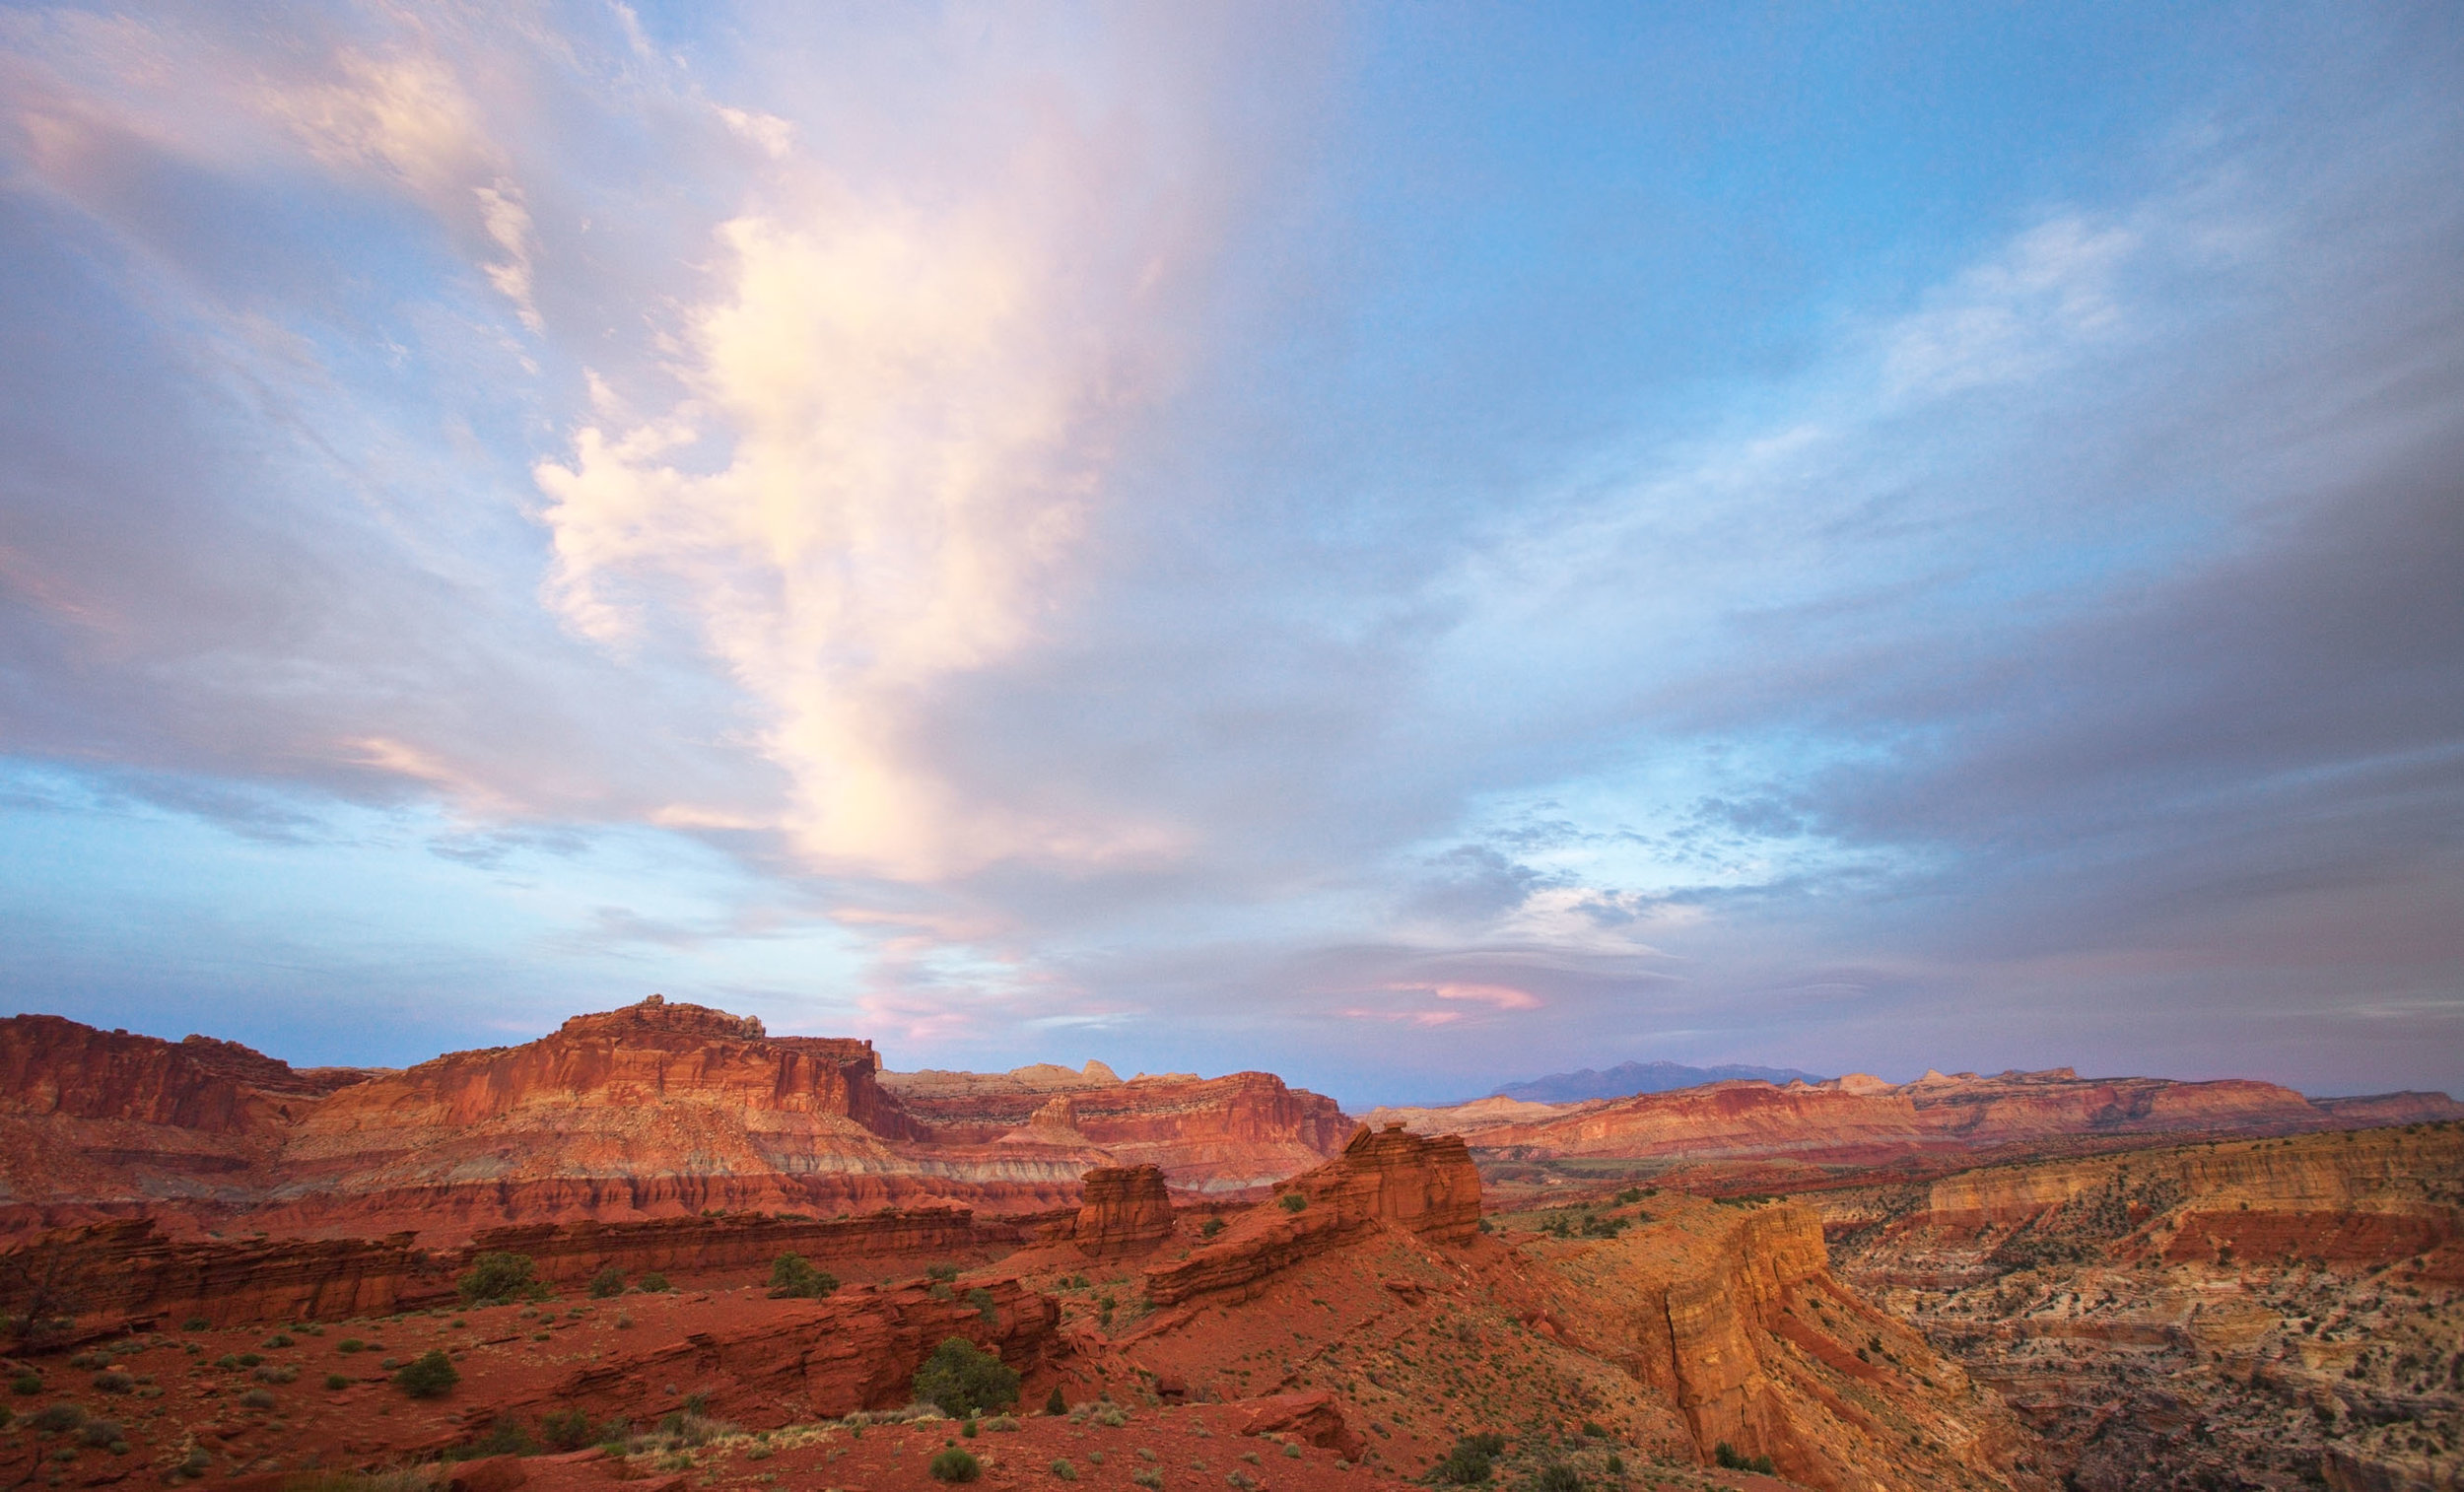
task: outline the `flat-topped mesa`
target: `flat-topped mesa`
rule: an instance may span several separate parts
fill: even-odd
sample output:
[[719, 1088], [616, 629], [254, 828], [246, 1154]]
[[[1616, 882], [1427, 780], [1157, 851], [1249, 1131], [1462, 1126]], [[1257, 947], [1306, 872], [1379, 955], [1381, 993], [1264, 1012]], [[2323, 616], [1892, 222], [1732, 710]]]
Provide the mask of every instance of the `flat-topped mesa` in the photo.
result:
[[336, 1093], [303, 1127], [323, 1134], [404, 1125], [461, 1126], [534, 1109], [633, 1109], [699, 1102], [742, 1114], [782, 1114], [844, 1119], [885, 1139], [922, 1139], [925, 1132], [876, 1081], [880, 1061], [869, 1041], [830, 1038], [770, 1038], [757, 1019], [653, 996], [631, 1007], [571, 1018], [554, 1034], [520, 1046], [451, 1053]]
[[1164, 1176], [1159, 1167], [1147, 1166], [1110, 1167], [1088, 1170], [1083, 1179], [1084, 1195], [1070, 1237], [1080, 1252], [1095, 1259], [1109, 1259], [1150, 1251], [1172, 1235], [1175, 1224]]
[[1270, 1275], [1301, 1260], [1391, 1227], [1436, 1243], [1471, 1239], [1478, 1230], [1480, 1184], [1467, 1147], [1461, 1136], [1422, 1137], [1397, 1124], [1376, 1131], [1361, 1125], [1335, 1159], [1287, 1183], [1276, 1199], [1240, 1216], [1220, 1239], [1182, 1259], [1145, 1270], [1145, 1294], [1158, 1305], [1169, 1305], [1196, 1295], [1231, 1290], [1247, 1291]]

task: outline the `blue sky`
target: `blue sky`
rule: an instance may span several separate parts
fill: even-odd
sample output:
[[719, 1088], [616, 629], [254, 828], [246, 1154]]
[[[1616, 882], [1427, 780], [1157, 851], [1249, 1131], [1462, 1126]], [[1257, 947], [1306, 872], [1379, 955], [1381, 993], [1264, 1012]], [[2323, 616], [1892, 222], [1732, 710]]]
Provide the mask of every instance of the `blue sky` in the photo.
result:
[[0, 20], [0, 976], [12, 1005], [162, 1034], [226, 1034], [297, 1061], [397, 1061], [524, 1036], [654, 990], [760, 1015], [775, 1030], [872, 1036], [898, 1067], [1103, 1058], [1124, 1070], [1268, 1068], [1355, 1103], [1459, 1096], [1533, 1073], [1654, 1056], [1885, 1072], [2017, 1066], [2274, 1078], [2324, 1093], [2464, 1083], [2464, 46], [2451, 6], [1770, 7], [1734, 15], [1567, 7], [9, 7]]

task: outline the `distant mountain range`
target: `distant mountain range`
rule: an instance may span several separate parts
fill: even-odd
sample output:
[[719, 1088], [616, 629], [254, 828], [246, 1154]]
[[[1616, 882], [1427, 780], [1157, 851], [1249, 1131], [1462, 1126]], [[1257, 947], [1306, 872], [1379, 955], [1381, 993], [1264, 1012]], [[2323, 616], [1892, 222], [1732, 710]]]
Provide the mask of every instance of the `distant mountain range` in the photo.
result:
[[1824, 1077], [1796, 1069], [1742, 1065], [1698, 1067], [1659, 1059], [1648, 1063], [1628, 1061], [1604, 1071], [1589, 1069], [1548, 1075], [1530, 1081], [1499, 1086], [1490, 1095], [1532, 1102], [1560, 1103], [1671, 1091], [1719, 1081], [1761, 1080], [1781, 1086], [1798, 1079], [1813, 1083], [1824, 1081]]

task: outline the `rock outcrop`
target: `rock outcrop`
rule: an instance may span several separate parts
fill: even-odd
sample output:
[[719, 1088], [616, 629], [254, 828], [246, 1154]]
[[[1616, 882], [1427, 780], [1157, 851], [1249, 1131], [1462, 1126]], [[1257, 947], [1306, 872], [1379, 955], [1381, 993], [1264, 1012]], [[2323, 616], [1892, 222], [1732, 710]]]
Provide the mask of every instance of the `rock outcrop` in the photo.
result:
[[917, 1267], [918, 1260], [954, 1261], [1005, 1254], [1027, 1238], [1029, 1230], [1001, 1219], [979, 1219], [965, 1207], [929, 1206], [821, 1219], [739, 1214], [610, 1223], [532, 1224], [485, 1231], [460, 1248], [434, 1250], [417, 1247], [408, 1231], [378, 1239], [168, 1238], [143, 1218], [41, 1234], [0, 1254], [0, 1309], [15, 1308], [9, 1281], [48, 1276], [75, 1301], [81, 1314], [100, 1319], [203, 1320], [217, 1326], [271, 1321], [332, 1320], [385, 1314], [452, 1300], [455, 1279], [480, 1253], [509, 1252], [531, 1257], [536, 1277], [549, 1284], [580, 1285], [608, 1267], [632, 1276], [764, 1269], [782, 1253], [793, 1252], [820, 1265]]
[[1154, 1166], [1092, 1169], [1083, 1177], [1083, 1199], [1073, 1222], [1071, 1241], [1090, 1258], [1106, 1260], [1150, 1252], [1174, 1233], [1173, 1209], [1162, 1171]]
[[1703, 1458], [1724, 1443], [1744, 1457], [1768, 1456], [1789, 1479], [1823, 1489], [1874, 1485], [2044, 1485], [2031, 1465], [2033, 1439], [1990, 1393], [1982, 1393], [1914, 1332], [1859, 1298], [1830, 1275], [1819, 1216], [1808, 1207], [1787, 1204], [1735, 1207], [1687, 1202], [1630, 1232], [1607, 1241], [1537, 1246], [1569, 1288], [1567, 1307], [1551, 1327], [1594, 1353], [1621, 1362], [1677, 1404]]
[[1150, 1267], [1144, 1274], [1145, 1296], [1158, 1305], [1170, 1305], [1197, 1295], [1248, 1290], [1274, 1272], [1384, 1228], [1396, 1228], [1433, 1242], [1461, 1242], [1476, 1234], [1480, 1215], [1478, 1176], [1460, 1137], [1423, 1138], [1397, 1126], [1379, 1130], [1360, 1127], [1334, 1161], [1292, 1180], [1273, 1201], [1254, 1207], [1231, 1223], [1219, 1239], [1175, 1261]]

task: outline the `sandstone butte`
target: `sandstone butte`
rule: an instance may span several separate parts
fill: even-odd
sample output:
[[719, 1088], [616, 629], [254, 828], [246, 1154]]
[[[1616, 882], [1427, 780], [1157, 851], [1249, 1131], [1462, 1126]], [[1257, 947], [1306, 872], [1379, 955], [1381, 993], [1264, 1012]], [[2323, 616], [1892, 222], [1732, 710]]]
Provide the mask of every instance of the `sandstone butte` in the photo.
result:
[[1238, 1193], [1311, 1167], [1337, 1149], [1352, 1127], [1334, 1102], [1264, 1073], [1121, 1079], [1102, 1069], [1026, 1068], [1010, 1075], [886, 1074], [868, 1041], [768, 1036], [757, 1021], [655, 997], [620, 1010], [576, 1017], [550, 1036], [520, 1046], [451, 1053], [404, 1070], [295, 1069], [243, 1048], [195, 1036], [177, 1044], [33, 1014], [0, 1022], [0, 1233], [118, 1217], [149, 1217], [168, 1235], [244, 1227], [292, 1237], [368, 1237], [408, 1230], [430, 1245], [458, 1243], [490, 1228], [546, 1221], [619, 1221], [753, 1210], [824, 1213], [942, 1200], [1014, 1213], [1075, 1204], [1087, 1170], [1152, 1164], [1179, 1189]]

